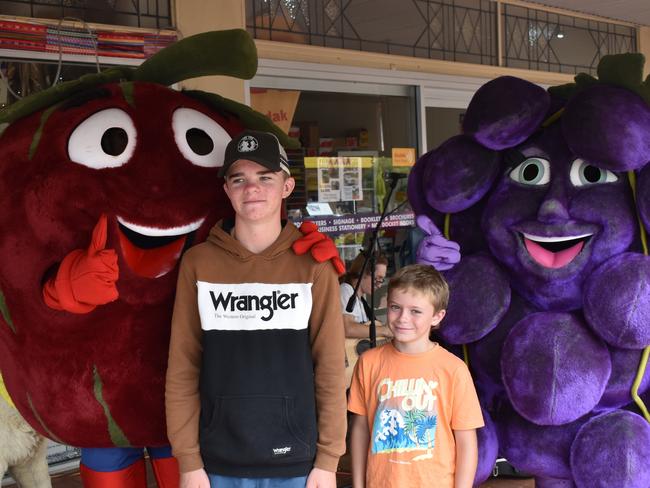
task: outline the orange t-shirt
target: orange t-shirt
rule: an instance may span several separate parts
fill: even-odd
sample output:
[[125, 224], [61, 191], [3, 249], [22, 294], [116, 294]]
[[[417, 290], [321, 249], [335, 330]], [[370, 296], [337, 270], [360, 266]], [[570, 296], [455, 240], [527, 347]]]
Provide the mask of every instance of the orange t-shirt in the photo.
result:
[[464, 362], [438, 345], [424, 353], [411, 355], [398, 352], [391, 344], [367, 351], [359, 359], [353, 376], [347, 408], [353, 413], [367, 417], [370, 439], [366, 475], [366, 487], [413, 487], [434, 486], [438, 488], [453, 487], [456, 455], [453, 430], [465, 430], [478, 428], [484, 425], [479, 403], [470, 374]]

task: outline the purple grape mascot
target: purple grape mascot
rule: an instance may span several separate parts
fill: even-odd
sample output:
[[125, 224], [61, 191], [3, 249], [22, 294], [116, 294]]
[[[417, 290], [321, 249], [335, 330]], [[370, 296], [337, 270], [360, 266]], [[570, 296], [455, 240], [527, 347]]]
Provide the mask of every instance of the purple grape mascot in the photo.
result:
[[[643, 56], [636, 54], [605, 56], [598, 65], [598, 79], [580, 73], [574, 83], [545, 90], [520, 78], [500, 77], [479, 88], [466, 111], [462, 135], [453, 137], [419, 159], [409, 179], [409, 199], [426, 234], [418, 250], [418, 259], [445, 271], [451, 286], [451, 298], [442, 336], [449, 344], [463, 344], [483, 403], [487, 427], [478, 433], [481, 453], [476, 483], [487, 477], [498, 451], [518, 469], [533, 474], [538, 488], [648, 488], [650, 484], [650, 416], [644, 403], [650, 400], [650, 368], [645, 369], [650, 348], [650, 264], [646, 231], [650, 226], [650, 79], [642, 81]], [[437, 229], [443, 225], [449, 241]]]

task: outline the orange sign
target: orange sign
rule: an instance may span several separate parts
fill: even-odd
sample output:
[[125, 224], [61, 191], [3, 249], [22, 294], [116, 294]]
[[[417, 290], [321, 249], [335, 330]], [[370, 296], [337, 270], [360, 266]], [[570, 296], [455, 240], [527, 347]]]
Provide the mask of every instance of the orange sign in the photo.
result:
[[416, 158], [416, 153], [415, 148], [392, 148], [392, 167], [411, 167], [415, 164]]
[[288, 134], [295, 111], [300, 93], [299, 91], [261, 89], [251, 89], [251, 107], [257, 111], [263, 113], [284, 131]]

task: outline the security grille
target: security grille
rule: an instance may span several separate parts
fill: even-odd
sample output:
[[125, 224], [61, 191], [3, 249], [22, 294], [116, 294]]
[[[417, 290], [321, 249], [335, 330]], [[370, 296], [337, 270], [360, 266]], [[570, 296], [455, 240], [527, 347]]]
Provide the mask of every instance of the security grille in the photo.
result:
[[599, 60], [605, 55], [636, 51], [636, 31], [634, 27], [569, 16], [511, 5], [503, 4], [503, 24], [504, 66], [546, 71], [570, 73], [585, 72], [595, 74]]
[[159, 29], [172, 28], [171, 0], [0, 0], [0, 15], [43, 18], [48, 19], [59, 19], [67, 17], [77, 18], [88, 22]]
[[488, 64], [496, 64], [496, 3], [486, 0], [470, 0], [463, 2], [448, 2], [421, 0], [246, 0], [248, 29], [255, 38], [416, 57]]
[[504, 3], [501, 4], [501, 32], [497, 34], [497, 2], [485, 0], [282, 0], [246, 0], [247, 28], [254, 38], [425, 58], [493, 65], [498, 65], [498, 43], [501, 43], [502, 65], [535, 70], [570, 73], [585, 72], [593, 73], [602, 55], [636, 51], [636, 31], [634, 27], [558, 14]]

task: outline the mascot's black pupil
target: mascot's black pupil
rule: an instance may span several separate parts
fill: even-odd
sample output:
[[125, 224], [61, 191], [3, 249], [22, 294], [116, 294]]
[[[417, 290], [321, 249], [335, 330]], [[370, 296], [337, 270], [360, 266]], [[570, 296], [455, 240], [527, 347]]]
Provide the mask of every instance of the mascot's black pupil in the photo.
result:
[[539, 167], [535, 164], [529, 164], [524, 168], [523, 173], [523, 177], [525, 181], [534, 181], [538, 176], [540, 172], [540, 171]]
[[101, 147], [106, 154], [113, 156], [117, 156], [123, 153], [128, 143], [128, 135], [124, 129], [116, 127], [113, 127], [106, 130], [102, 136], [101, 143]]
[[587, 182], [591, 183], [595, 183], [599, 181], [601, 177], [601, 171], [599, 168], [589, 165], [584, 168], [584, 177]]
[[186, 133], [186, 138], [187, 142], [190, 147], [196, 154], [201, 155], [206, 155], [210, 153], [214, 149], [214, 144], [210, 136], [204, 131], [200, 129], [196, 128], [191, 128]]

